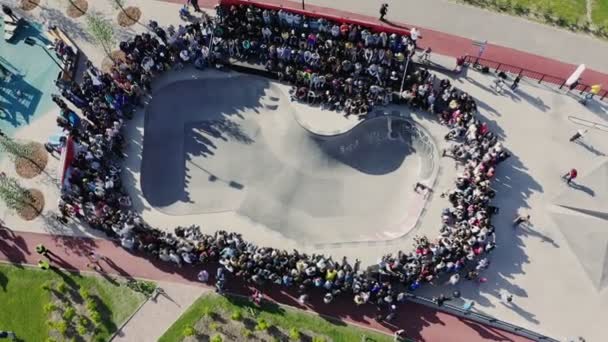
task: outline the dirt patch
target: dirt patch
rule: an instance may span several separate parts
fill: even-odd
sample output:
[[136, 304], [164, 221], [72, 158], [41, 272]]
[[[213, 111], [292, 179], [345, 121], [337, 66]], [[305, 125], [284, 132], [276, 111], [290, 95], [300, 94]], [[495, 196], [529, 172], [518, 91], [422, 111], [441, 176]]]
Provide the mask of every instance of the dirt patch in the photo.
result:
[[88, 2], [85, 0], [68, 0], [69, 2], [68, 7], [66, 11], [66, 14], [71, 18], [78, 18], [82, 16], [87, 13], [88, 7]]
[[21, 0], [20, 3], [20, 8], [25, 11], [30, 11], [34, 9], [39, 6], [40, 0]]
[[138, 22], [141, 17], [141, 10], [137, 7], [131, 6], [121, 10], [121, 11], [118, 15], [117, 21], [121, 27], [128, 27], [133, 25]]
[[32, 142], [29, 146], [32, 152], [30, 156], [26, 157], [17, 157], [15, 161], [15, 165], [16, 171], [19, 176], [23, 178], [29, 179], [34, 177], [40, 174], [45, 168], [48, 162], [48, 154], [46, 150], [42, 144], [36, 142]]
[[30, 200], [17, 210], [18, 215], [24, 220], [29, 221], [34, 219], [39, 216], [44, 208], [45, 203], [44, 196], [42, 192], [36, 189], [28, 189], [30, 196]]
[[119, 50], [114, 50], [116, 51], [111, 52], [110, 56], [106, 56], [102, 62], [102, 71], [106, 72], [107, 73], [111, 73], [111, 70], [115, 63], [123, 62], [126, 60], [126, 56], [124, 52]]

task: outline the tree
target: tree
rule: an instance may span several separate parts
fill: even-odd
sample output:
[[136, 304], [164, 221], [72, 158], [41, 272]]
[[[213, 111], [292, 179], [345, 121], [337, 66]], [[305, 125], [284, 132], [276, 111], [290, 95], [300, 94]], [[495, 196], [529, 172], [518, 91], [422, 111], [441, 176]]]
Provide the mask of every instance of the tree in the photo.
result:
[[11, 158], [15, 159], [20, 157], [25, 158], [31, 158], [34, 151], [31, 144], [27, 143], [21, 143], [16, 141], [10, 137], [0, 132], [0, 150], [9, 154], [10, 154]]
[[116, 10], [124, 10], [125, 2], [125, 0], [107, 0], [109, 1], [111, 6]]
[[6, 206], [10, 209], [17, 210], [32, 202], [32, 197], [29, 191], [21, 186], [15, 178], [9, 177], [5, 175], [0, 175], [0, 199], [5, 202]]
[[97, 43], [101, 45], [104, 51], [109, 58], [112, 58], [111, 54], [111, 50], [115, 43], [115, 35], [114, 30], [110, 22], [97, 13], [92, 13], [87, 16], [86, 20], [87, 28], [89, 33]]
[[115, 11], [120, 11], [117, 18], [118, 24], [123, 27], [127, 27], [139, 22], [141, 15], [141, 11], [138, 7], [132, 6], [126, 7], [126, 0], [107, 0]]

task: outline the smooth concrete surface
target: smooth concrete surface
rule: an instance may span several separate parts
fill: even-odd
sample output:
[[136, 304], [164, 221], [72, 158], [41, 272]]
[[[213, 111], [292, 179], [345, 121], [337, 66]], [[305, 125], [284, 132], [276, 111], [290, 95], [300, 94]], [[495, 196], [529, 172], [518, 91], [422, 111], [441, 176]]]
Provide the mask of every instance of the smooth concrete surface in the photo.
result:
[[[184, 215], [235, 212], [295, 240], [310, 243], [318, 243], [385, 239], [406, 234], [409, 228], [403, 225], [411, 214], [407, 208], [424, 199], [412, 190], [417, 181], [431, 181], [435, 156], [418, 139], [425, 138], [409, 127], [416, 124], [400, 118], [382, 115], [363, 121], [344, 133], [328, 136], [313, 134], [298, 123], [295, 111], [310, 113], [321, 111], [320, 107], [300, 106], [296, 110], [285, 91], [289, 88], [259, 77], [241, 75], [237, 77], [205, 78], [175, 82], [156, 91], [147, 107], [145, 125], [141, 180], [143, 193], [150, 205], [169, 215]], [[323, 115], [337, 115], [329, 111], [323, 111]]]

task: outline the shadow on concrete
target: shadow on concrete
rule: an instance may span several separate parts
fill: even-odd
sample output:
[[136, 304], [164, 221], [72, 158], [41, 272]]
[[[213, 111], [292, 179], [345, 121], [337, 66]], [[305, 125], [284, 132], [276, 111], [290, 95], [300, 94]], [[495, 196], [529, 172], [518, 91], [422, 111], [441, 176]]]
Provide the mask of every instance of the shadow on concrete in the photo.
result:
[[60, 10], [54, 8], [46, 7], [40, 12], [40, 16], [42, 23], [46, 26], [50, 25], [54, 25], [61, 29], [69, 37], [73, 40], [82, 40], [86, 42], [91, 43], [92, 39], [90, 35], [85, 31], [84, 26], [73, 20], [69, 18]]
[[605, 156], [607, 155], [603, 152], [599, 150], [592, 145], [580, 139], [575, 142], [575, 143], [580, 146], [582, 147], [589, 152], [595, 155], [601, 157], [601, 156]]

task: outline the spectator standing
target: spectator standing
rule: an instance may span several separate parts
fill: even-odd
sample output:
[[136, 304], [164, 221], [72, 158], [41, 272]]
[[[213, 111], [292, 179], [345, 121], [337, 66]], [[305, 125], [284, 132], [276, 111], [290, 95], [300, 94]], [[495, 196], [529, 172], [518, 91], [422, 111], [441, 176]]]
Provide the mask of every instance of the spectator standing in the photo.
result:
[[562, 176], [563, 179], [565, 179], [568, 185], [577, 177], [578, 173], [576, 169], [574, 168], [567, 173]]
[[387, 3], [383, 3], [380, 8], [379, 13], [380, 13], [380, 17], [379, 20], [381, 21], [385, 21], [384, 17], [386, 16], [388, 9], [388, 5]]
[[530, 221], [530, 215], [518, 215], [513, 222], [513, 226], [516, 227], [523, 223], [529, 223]]
[[512, 91], [515, 91], [518, 87], [519, 83], [521, 80], [521, 75], [518, 75], [514, 80], [510, 87]]
[[198, 13], [202, 12], [199, 6], [198, 1], [199, 0], [188, 0], [189, 4], [194, 8], [195, 12], [199, 12]]
[[569, 140], [570, 142], [574, 142], [576, 141], [585, 135], [588, 131], [587, 129], [579, 129]]

